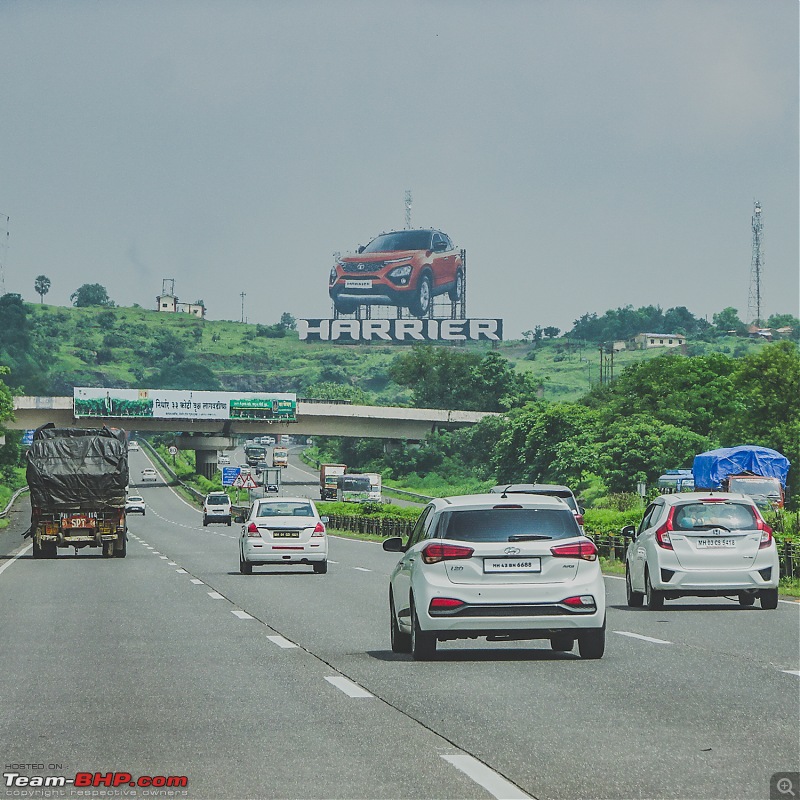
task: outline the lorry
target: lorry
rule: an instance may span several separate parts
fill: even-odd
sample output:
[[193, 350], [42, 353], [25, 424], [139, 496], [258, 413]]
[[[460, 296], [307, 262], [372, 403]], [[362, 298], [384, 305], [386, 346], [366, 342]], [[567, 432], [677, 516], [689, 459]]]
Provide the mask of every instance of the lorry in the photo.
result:
[[53, 422], [37, 428], [26, 457], [26, 476], [31, 498], [31, 525], [25, 536], [33, 539], [33, 559], [56, 558], [58, 548], [101, 547], [103, 557], [125, 558], [127, 542], [126, 511], [126, 491], [129, 481], [128, 450], [124, 431], [104, 427], [100, 429], [80, 429], [56, 428]]
[[337, 479], [346, 473], [346, 464], [321, 464], [319, 475], [320, 500], [331, 500], [336, 499], [337, 493]]
[[782, 508], [784, 504], [784, 494], [790, 462], [780, 453], [769, 448], [750, 445], [743, 445], [709, 451], [695, 456], [692, 469], [696, 490], [719, 490], [749, 495], [762, 508]]
[[370, 487], [368, 501], [372, 502], [382, 503], [382, 482], [381, 475], [377, 473], [365, 473], [370, 480]]
[[688, 469], [669, 469], [657, 479], [657, 487], [662, 494], [676, 493], [693, 491], [695, 487], [692, 470]]
[[288, 467], [288, 456], [289, 458], [288, 448], [281, 446], [277, 446], [273, 448], [272, 455], [272, 467]]
[[336, 500], [340, 502], [369, 502], [372, 483], [370, 476], [366, 474], [356, 474], [352, 473], [338, 476], [336, 481], [337, 485]]

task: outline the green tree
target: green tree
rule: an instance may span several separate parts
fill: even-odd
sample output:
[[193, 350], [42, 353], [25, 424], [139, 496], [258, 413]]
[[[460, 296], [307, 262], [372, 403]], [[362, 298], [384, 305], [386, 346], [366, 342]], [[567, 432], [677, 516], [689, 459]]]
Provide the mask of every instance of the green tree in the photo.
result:
[[9, 368], [7, 383], [17, 391], [26, 391], [33, 394], [45, 391], [49, 366], [46, 353], [39, 350], [33, 338], [31, 325], [26, 306], [19, 294], [9, 293], [0, 297], [0, 363]]
[[70, 297], [72, 304], [77, 307], [103, 306], [110, 307], [114, 307], [114, 302], [110, 300], [106, 288], [99, 284], [82, 284]]
[[552, 326], [546, 326], [543, 330], [545, 337], [552, 339], [557, 337], [560, 334], [561, 330], [560, 328]]
[[197, 361], [187, 359], [176, 364], [164, 366], [151, 381], [153, 388], [207, 391], [218, 390], [222, 388], [220, 382], [209, 367]]
[[288, 312], [283, 312], [280, 318], [279, 324], [286, 330], [296, 330], [296, 319]]
[[361, 388], [347, 384], [330, 382], [321, 382], [307, 386], [304, 390], [304, 396], [310, 399], [321, 400], [347, 401], [353, 404], [360, 405], [371, 405], [368, 395]]
[[727, 307], [720, 312], [715, 314], [712, 318], [714, 326], [719, 334], [727, 334], [732, 333], [736, 335], [744, 335], [747, 331], [747, 327], [741, 320], [738, 315], [738, 310], [732, 307]]
[[43, 304], [43, 298], [49, 291], [51, 287], [51, 281], [46, 275], [40, 275], [35, 278], [34, 287], [36, 292], [40, 297], [40, 304]]

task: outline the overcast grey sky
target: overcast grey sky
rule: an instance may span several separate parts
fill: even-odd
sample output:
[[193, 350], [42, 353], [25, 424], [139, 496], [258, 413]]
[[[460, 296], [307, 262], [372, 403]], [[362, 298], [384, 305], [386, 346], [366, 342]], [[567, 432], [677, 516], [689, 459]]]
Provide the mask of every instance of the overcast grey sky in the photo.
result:
[[569, 328], [580, 315], [628, 304], [684, 305], [700, 316], [734, 305], [746, 317], [750, 278], [752, 201], [762, 201], [765, 239], [764, 313], [798, 313], [798, 8], [797, 0], [575, 0], [398, 2], [193, 0], [189, 2], [14, 2], [0, 2], [0, 213], [9, 217], [3, 260], [6, 289], [34, 302], [33, 278], [44, 272], [53, 282], [46, 301], [66, 306], [80, 284], [101, 282], [117, 304], [153, 307], [163, 278], [174, 278], [181, 301], [205, 300], [210, 319], [240, 319], [242, 290], [249, 322], [274, 323], [285, 310], [297, 317], [331, 317], [327, 280], [333, 251], [349, 252], [382, 231], [405, 226], [404, 190], [413, 192], [412, 225], [440, 227], [468, 252], [468, 316], [505, 318], [507, 339], [537, 324]]

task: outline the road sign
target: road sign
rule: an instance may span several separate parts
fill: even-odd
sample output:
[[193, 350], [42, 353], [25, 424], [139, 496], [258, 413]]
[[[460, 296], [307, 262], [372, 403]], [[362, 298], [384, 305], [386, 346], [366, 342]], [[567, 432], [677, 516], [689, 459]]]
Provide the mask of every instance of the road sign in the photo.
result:
[[168, 450], [169, 454], [174, 457], [178, 454], [178, 448], [173, 445], [168, 448]]
[[240, 471], [239, 467], [224, 467], [222, 470], [222, 486], [233, 486], [235, 481], [240, 475]]
[[232, 484], [233, 486], [238, 488], [242, 488], [244, 480], [243, 476], [240, 474], [236, 476], [236, 477]]
[[25, 430], [21, 442], [21, 446], [30, 446], [33, 441], [34, 428], [29, 430]]
[[250, 489], [254, 489], [258, 486], [254, 480], [252, 475], [246, 475], [243, 480], [241, 484], [241, 488]]

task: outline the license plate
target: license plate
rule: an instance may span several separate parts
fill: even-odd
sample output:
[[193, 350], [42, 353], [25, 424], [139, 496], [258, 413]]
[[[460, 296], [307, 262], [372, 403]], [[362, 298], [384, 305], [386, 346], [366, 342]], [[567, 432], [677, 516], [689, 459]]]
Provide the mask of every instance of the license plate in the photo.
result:
[[70, 527], [75, 528], [84, 528], [89, 527], [89, 523], [88, 519], [84, 518], [73, 517], [70, 521]]
[[736, 540], [729, 538], [715, 538], [711, 539], [699, 539], [695, 542], [698, 549], [711, 549], [736, 548]]
[[273, 538], [299, 538], [299, 531], [273, 531]]
[[373, 284], [371, 280], [345, 280], [345, 288], [352, 289], [371, 289]]
[[541, 560], [538, 556], [531, 558], [484, 558], [484, 573], [511, 573], [528, 572], [537, 573], [541, 572]]

